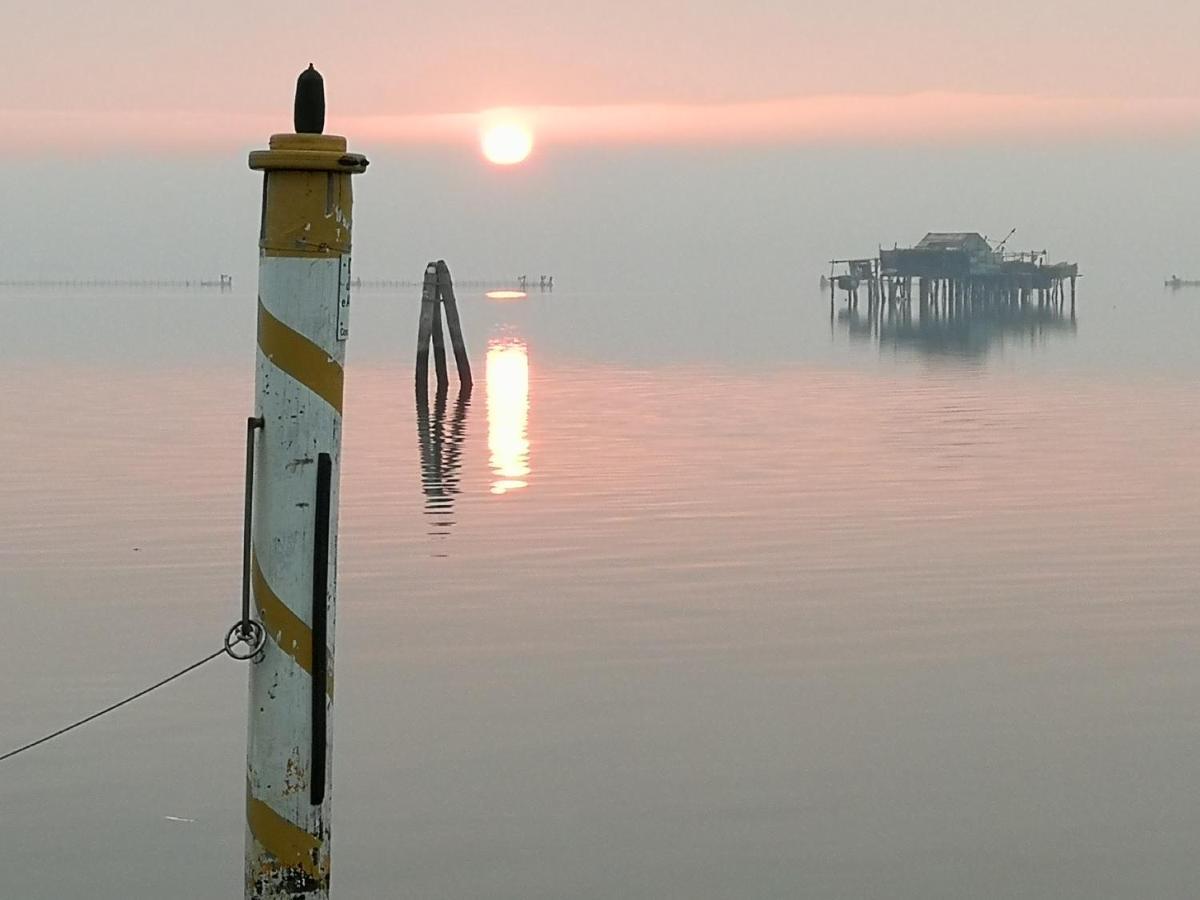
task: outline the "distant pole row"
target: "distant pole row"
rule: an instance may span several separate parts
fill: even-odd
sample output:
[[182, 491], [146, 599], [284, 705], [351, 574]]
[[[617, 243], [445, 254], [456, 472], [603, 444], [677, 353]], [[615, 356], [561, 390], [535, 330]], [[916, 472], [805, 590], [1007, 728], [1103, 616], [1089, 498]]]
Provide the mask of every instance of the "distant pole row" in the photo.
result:
[[[478, 278], [456, 279], [455, 284], [461, 288], [496, 289], [509, 289], [525, 291], [535, 288], [541, 291], [550, 292], [554, 291], [554, 276], [541, 276], [537, 282], [531, 282], [528, 276], [521, 275], [513, 278]], [[423, 287], [424, 282], [408, 279], [365, 279], [355, 278], [352, 283], [353, 288], [400, 288]]]
[[222, 274], [216, 279], [103, 279], [94, 278], [74, 279], [8, 279], [0, 280], [0, 287], [18, 287], [25, 288], [48, 287], [61, 288], [118, 287], [122, 288], [189, 287], [216, 288], [223, 290], [231, 290], [233, 283], [232, 275]]

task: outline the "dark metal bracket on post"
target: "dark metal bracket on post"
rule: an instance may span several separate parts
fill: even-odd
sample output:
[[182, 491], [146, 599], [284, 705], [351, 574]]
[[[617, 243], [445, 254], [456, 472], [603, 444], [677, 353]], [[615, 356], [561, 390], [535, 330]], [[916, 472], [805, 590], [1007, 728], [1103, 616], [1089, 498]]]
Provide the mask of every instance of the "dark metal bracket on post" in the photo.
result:
[[241, 618], [227, 631], [224, 642], [225, 651], [231, 658], [243, 661], [260, 659], [259, 655], [265, 643], [266, 633], [263, 624], [251, 618], [250, 607], [251, 579], [251, 557], [255, 432], [264, 426], [263, 418], [249, 417], [247, 423], [243, 536], [243, 549]]
[[319, 453], [317, 458], [313, 562], [312, 607], [312, 691], [311, 695], [312, 731], [310, 786], [310, 803], [315, 806], [323, 804], [326, 786], [328, 647], [328, 603], [332, 468], [331, 454]]
[[243, 534], [241, 637], [249, 638], [252, 628], [250, 610], [251, 576], [251, 556], [254, 471], [255, 432], [264, 427], [265, 423], [261, 417], [248, 417], [246, 437], [244, 513]]

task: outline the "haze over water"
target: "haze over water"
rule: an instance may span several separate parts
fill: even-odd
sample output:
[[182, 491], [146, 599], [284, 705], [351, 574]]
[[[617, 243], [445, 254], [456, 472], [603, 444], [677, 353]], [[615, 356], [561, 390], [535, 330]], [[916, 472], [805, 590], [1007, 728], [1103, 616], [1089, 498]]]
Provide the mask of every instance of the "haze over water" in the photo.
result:
[[[942, 177], [926, 156], [908, 187], [882, 156], [790, 164], [782, 151], [686, 159], [670, 182], [665, 158], [573, 164], [617, 193], [556, 208], [562, 185], [483, 215], [482, 206], [513, 186], [468, 191], [422, 226], [397, 210], [402, 169], [360, 180], [355, 273], [413, 277], [428, 256], [445, 256], [459, 277], [553, 270], [558, 291], [509, 304], [459, 292], [478, 385], [469, 402], [417, 409], [411, 384], [416, 291], [354, 294], [347, 385], [339, 567], [333, 886], [339, 897], [1192, 897], [1197, 879], [1197, 589], [1200, 292], [1162, 290], [1165, 274], [1200, 275], [1192, 224], [1196, 181], [1182, 152], [1091, 150], [1079, 158], [968, 154]], [[254, 198], [190, 265], [206, 274], [236, 260], [236, 292], [2, 290], [0, 344], [0, 597], [11, 624], [0, 664], [0, 750], [82, 716], [212, 650], [238, 611], [243, 420], [252, 407]], [[3, 766], [0, 855], [5, 897], [236, 896], [242, 871], [246, 671], [223, 660], [144, 701]], [[1084, 273], [1074, 327], [973, 333], [968, 344], [945, 350], [852, 337], [815, 284], [828, 260], [945, 227], [1005, 231], [1019, 225], [1013, 244], [1079, 260]], [[157, 230], [146, 235], [177, 273], [188, 255]], [[1136, 157], [1152, 162], [1123, 181], [1098, 179]], [[945, 178], [969, 184], [966, 198], [928, 192]]]

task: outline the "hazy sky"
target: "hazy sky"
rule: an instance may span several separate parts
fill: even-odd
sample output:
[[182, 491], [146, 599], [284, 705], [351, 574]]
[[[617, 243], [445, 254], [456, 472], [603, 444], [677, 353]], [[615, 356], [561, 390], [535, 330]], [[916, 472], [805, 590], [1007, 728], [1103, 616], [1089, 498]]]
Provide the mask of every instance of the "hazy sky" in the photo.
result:
[[221, 144], [285, 125], [294, 74], [310, 60], [325, 72], [333, 123], [383, 141], [439, 140], [471, 132], [474, 113], [496, 107], [528, 107], [543, 140], [804, 139], [911, 131], [1044, 130], [1061, 121], [1092, 132], [1129, 128], [1195, 133], [1200, 122], [1200, 72], [1193, 47], [1200, 30], [1200, 4], [1187, 0], [1103, 4], [1090, 0], [1010, 0], [1004, 3], [950, 3], [925, 0], [806, 3], [793, 0], [615, 0], [591, 4], [543, 0], [417, 4], [376, 0], [247, 4], [242, 0], [21, 3], [5, 0], [5, 33], [0, 45], [6, 64], [6, 132], [40, 146], [70, 143], [85, 151], [104, 144]]
[[[332, 131], [341, 131], [374, 162], [356, 187], [355, 271], [365, 276], [416, 277], [429, 257], [445, 256], [461, 276], [554, 272], [561, 286], [729, 286], [751, 272], [769, 284], [810, 284], [831, 258], [918, 239], [927, 230], [1019, 231], [1012, 244], [1080, 260], [1086, 271], [1200, 274], [1192, 219], [1200, 199], [1200, 70], [1194, 45], [1200, 30], [1200, 3], [1190, 0], [1105, 4], [1087, 0], [957, 4], [920, 0], [835, 3], [618, 0], [593, 4], [522, 0], [506, 3], [295, 2], [283, 4], [183, 0], [25, 3], [2, 0], [5, 26], [0, 41], [6, 81], [0, 153], [0, 195], [16, 213], [0, 220], [0, 241], [23, 250], [0, 263], [0, 278], [207, 277], [231, 270], [245, 286], [254, 278], [259, 190], [244, 154], [290, 124], [294, 77], [311, 60], [325, 73]], [[484, 164], [477, 149], [479, 127], [504, 106], [533, 128], [537, 144], [527, 164], [504, 171]]]

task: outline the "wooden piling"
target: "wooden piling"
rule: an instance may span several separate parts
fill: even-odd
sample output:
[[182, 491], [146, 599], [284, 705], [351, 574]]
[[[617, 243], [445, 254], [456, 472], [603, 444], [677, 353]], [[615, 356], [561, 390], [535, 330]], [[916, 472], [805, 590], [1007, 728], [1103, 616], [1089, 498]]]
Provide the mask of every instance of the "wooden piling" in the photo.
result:
[[442, 304], [440, 290], [435, 299], [435, 305], [431, 335], [435, 368], [436, 382], [438, 392], [443, 393], [447, 391], [449, 386], [448, 370], [441, 309]]
[[440, 260], [436, 263], [439, 298], [445, 310], [446, 320], [455, 358], [461, 388], [469, 391], [473, 385], [468, 353], [465, 344], [451, 276], [445, 260]]
[[422, 292], [422, 299], [419, 321], [415, 375], [415, 388], [420, 393], [428, 393], [428, 372], [429, 348], [432, 337], [434, 317], [437, 311], [437, 300], [438, 292], [436, 263], [430, 263], [426, 268]]

